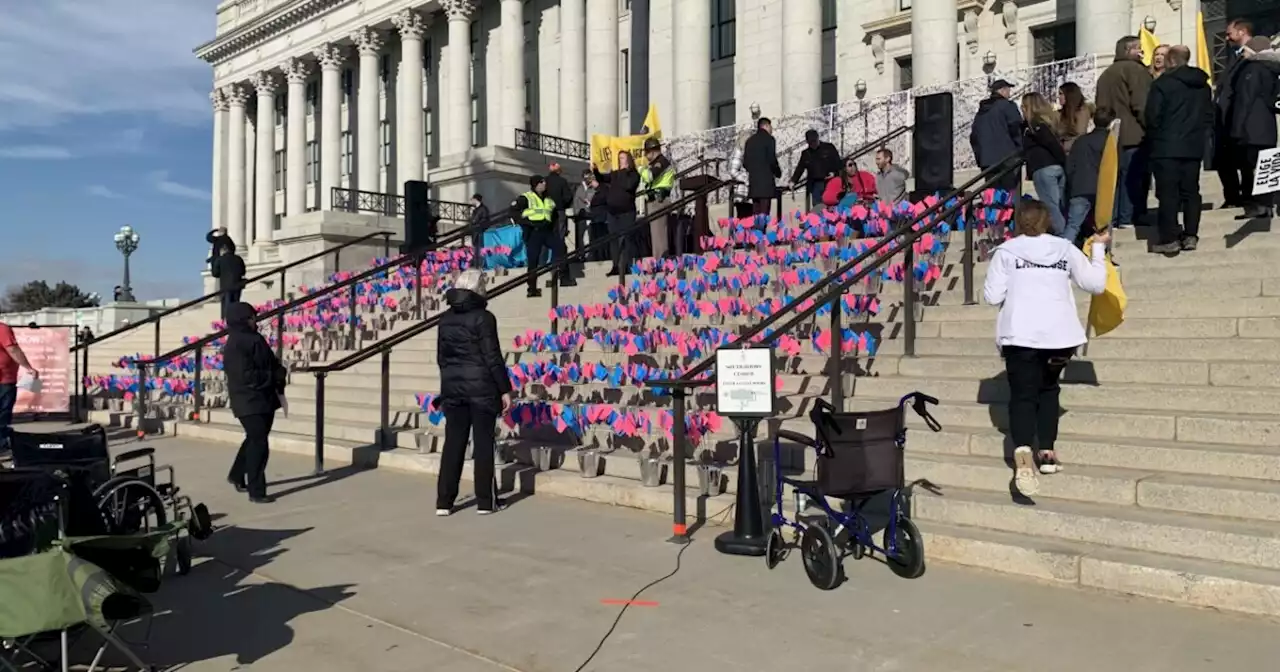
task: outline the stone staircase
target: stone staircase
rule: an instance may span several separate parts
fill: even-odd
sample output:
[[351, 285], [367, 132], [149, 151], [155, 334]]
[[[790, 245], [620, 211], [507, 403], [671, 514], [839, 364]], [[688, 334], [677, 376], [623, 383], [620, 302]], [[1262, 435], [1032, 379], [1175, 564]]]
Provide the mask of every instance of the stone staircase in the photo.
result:
[[[1032, 500], [1012, 492], [1005, 404], [1008, 392], [993, 339], [995, 307], [963, 304], [959, 252], [949, 252], [941, 280], [921, 290], [915, 358], [903, 356], [901, 286], [885, 283], [881, 311], [861, 327], [880, 336], [876, 357], [850, 357], [844, 383], [850, 409], [884, 409], [908, 391], [922, 390], [944, 401], [934, 412], [944, 430], [933, 434], [912, 416], [907, 459], [908, 479], [926, 479], [933, 487], [915, 489], [914, 513], [927, 536], [927, 557], [1064, 584], [1085, 586], [1252, 614], [1280, 616], [1280, 282], [1280, 239], [1265, 226], [1232, 220], [1235, 211], [1205, 212], [1199, 250], [1170, 259], [1146, 253], [1149, 227], [1116, 232], [1115, 251], [1130, 302], [1123, 327], [1091, 342], [1066, 370], [1062, 395], [1063, 413], [1058, 451], [1066, 471], [1041, 478], [1041, 492]], [[415, 395], [439, 390], [433, 331], [393, 350], [390, 399], [396, 449], [369, 452], [379, 430], [379, 360], [375, 358], [326, 379], [325, 454], [338, 461], [375, 459], [383, 467], [435, 474], [442, 428], [432, 425]], [[593, 426], [578, 441], [549, 432], [508, 431], [513, 446], [552, 445], [565, 449], [560, 469], [536, 474], [508, 471], [507, 479], [535, 480], [537, 491], [670, 513], [673, 497], [669, 486], [641, 487], [638, 451], [665, 445], [660, 435], [630, 439]], [[762, 434], [784, 427], [807, 433], [812, 399], [829, 392], [825, 357], [804, 352], [784, 366], [781, 411]], [[295, 373], [289, 392], [291, 414], [277, 420], [273, 448], [310, 454], [315, 448], [315, 377]], [[493, 301], [509, 363], [557, 360], [558, 354], [511, 351], [514, 336], [548, 326], [547, 303], [512, 292]], [[604, 401], [622, 406], [661, 408], [668, 402], [642, 389], [610, 390], [598, 385], [527, 387], [524, 398]], [[694, 465], [687, 473], [689, 510], [710, 518], [733, 507], [733, 467], [726, 467], [718, 488], [701, 497]], [[199, 423], [172, 421], [167, 429], [182, 435], [238, 443], [241, 429], [226, 410], [212, 408]], [[589, 264], [578, 288], [561, 291], [561, 303], [599, 302], [610, 283], [599, 265]], [[580, 474], [570, 449], [578, 445], [606, 448], [600, 475]], [[704, 438], [698, 452], [723, 461], [734, 453], [728, 424]], [[625, 361], [626, 356], [588, 344], [580, 355], [584, 361]], [[811, 469], [813, 457], [788, 446], [785, 467]], [[986, 264], [975, 268], [975, 296], [980, 300]], [[1205, 178], [1206, 200], [1214, 199], [1212, 178]], [[338, 349], [325, 355], [330, 362], [348, 353]], [[1077, 297], [1081, 315], [1087, 312], [1087, 297]], [[675, 359], [674, 353], [660, 352], [655, 360]]]

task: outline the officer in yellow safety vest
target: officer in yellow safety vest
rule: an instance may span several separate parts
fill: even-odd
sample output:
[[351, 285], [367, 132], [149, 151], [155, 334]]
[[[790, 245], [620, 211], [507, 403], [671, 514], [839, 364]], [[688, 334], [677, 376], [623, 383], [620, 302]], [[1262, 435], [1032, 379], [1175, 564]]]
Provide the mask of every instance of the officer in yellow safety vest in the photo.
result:
[[655, 138], [651, 137], [644, 141], [643, 149], [648, 163], [640, 172], [642, 190], [646, 192], [646, 215], [649, 219], [649, 226], [652, 257], [662, 257], [667, 255], [669, 248], [669, 215], [653, 217], [653, 213], [668, 205], [676, 185], [676, 169], [669, 159], [662, 154], [660, 142]]
[[[518, 220], [522, 230], [528, 267], [531, 271], [541, 265], [546, 252], [550, 251], [552, 264], [563, 261], [566, 256], [564, 241], [555, 231], [553, 215], [556, 208], [555, 202], [546, 195], [546, 179], [542, 176], [536, 175], [530, 178], [531, 190], [517, 197], [512, 204], [513, 213], [519, 213]], [[541, 297], [536, 277], [531, 274], [528, 280], [528, 297]], [[575, 282], [564, 268], [557, 272], [561, 287], [573, 286]]]

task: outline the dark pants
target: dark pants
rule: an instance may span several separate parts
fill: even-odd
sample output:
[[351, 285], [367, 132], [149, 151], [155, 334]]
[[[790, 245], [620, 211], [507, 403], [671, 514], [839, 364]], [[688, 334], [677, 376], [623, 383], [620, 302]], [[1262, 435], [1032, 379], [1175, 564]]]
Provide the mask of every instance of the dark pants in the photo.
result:
[[757, 215], [771, 215], [773, 198], [758, 198], [752, 197], [752, 203], [753, 207], [752, 214]]
[[1229, 131], [1219, 122], [1215, 127], [1215, 142], [1213, 163], [1223, 188], [1224, 198], [1224, 203], [1234, 205], [1241, 205], [1242, 193], [1241, 167], [1238, 158], [1239, 150], [1229, 137]]
[[[1176, 159], [1160, 158], [1152, 161], [1158, 207], [1157, 219], [1160, 244], [1176, 243], [1184, 237], [1197, 237], [1202, 201], [1199, 191], [1200, 159]], [[1179, 211], [1183, 217], [1183, 224], [1180, 230], [1178, 223]]]
[[[602, 213], [597, 215], [591, 215], [589, 225], [589, 244], [593, 244], [607, 237], [609, 231], [607, 220], [607, 215]], [[606, 245], [591, 250], [590, 257], [591, 261], [612, 261], [611, 246]]]
[[222, 290], [221, 301], [221, 316], [225, 322], [227, 315], [227, 311], [230, 306], [240, 301], [242, 289], [232, 289], [228, 290]]
[[269, 437], [274, 421], [275, 414], [273, 413], [248, 415], [238, 418], [245, 432], [245, 438], [238, 451], [228, 476], [232, 482], [245, 484], [250, 497], [262, 497], [266, 495], [267, 483], [265, 473], [269, 457]]
[[824, 208], [823, 195], [825, 190], [826, 180], [812, 182], [808, 184], [809, 206], [810, 210], [816, 209], [820, 210]]
[[[1019, 197], [1021, 192], [1022, 170], [1019, 168], [1008, 173], [994, 182], [992, 186], [997, 189], [1005, 190], [1011, 193], [1015, 199]], [[987, 170], [984, 166], [981, 170]]]
[[478, 509], [492, 511], [495, 507], [495, 468], [494, 464], [495, 426], [500, 408], [498, 399], [475, 399], [449, 402], [444, 403], [445, 423], [445, 439], [437, 485], [437, 509], [451, 509], [456, 501], [464, 464], [468, 435], [472, 439], [474, 468], [474, 484]]
[[1150, 169], [1147, 149], [1143, 147], [1128, 147], [1122, 149], [1119, 158], [1119, 168], [1117, 180], [1117, 196], [1115, 200], [1115, 213], [1113, 224], [1118, 227], [1128, 226], [1145, 217], [1148, 211], [1147, 200], [1150, 183]]
[[[634, 231], [614, 240], [611, 246], [612, 252], [613, 269], [620, 273], [629, 271], [634, 258], [637, 252], [637, 237]], [[607, 218], [607, 228], [610, 236], [632, 229], [635, 225], [636, 219], [636, 212], [615, 214], [610, 213]]]
[[12, 432], [13, 413], [17, 397], [17, 385], [13, 383], [0, 384], [0, 449], [6, 449]]
[[1241, 201], [1249, 214], [1261, 214], [1265, 211], [1270, 209], [1273, 203], [1273, 193], [1253, 195], [1253, 185], [1255, 178], [1255, 170], [1260, 151], [1265, 148], [1256, 146], [1240, 146], [1236, 154], [1236, 158], [1241, 178]]
[[1057, 439], [1060, 408], [1059, 403], [1061, 373], [1075, 349], [1044, 350], [1013, 346], [1003, 346], [1002, 352], [1005, 362], [1010, 395], [1008, 406], [1010, 437], [1015, 447], [1038, 445], [1039, 450], [1053, 450]]
[[[526, 250], [528, 267], [531, 271], [536, 268], [542, 266], [541, 262], [545, 251], [550, 250], [552, 264], [563, 260], [566, 255], [564, 240], [559, 234], [554, 226], [549, 227], [543, 226], [534, 227], [522, 225], [523, 236]], [[527, 283], [530, 291], [535, 291], [538, 287], [538, 278], [531, 273]]]

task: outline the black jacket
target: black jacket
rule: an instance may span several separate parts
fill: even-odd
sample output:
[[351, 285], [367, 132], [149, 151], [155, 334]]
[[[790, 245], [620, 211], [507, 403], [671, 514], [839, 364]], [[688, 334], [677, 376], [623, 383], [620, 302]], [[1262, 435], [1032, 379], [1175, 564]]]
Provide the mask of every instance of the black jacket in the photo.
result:
[[640, 185], [640, 174], [633, 168], [614, 170], [609, 173], [601, 173], [595, 170], [595, 176], [601, 185], [601, 190], [605, 191], [605, 202], [608, 213], [616, 215], [636, 212], [636, 195]]
[[493, 400], [513, 390], [500, 347], [496, 317], [486, 308], [486, 299], [470, 290], [456, 289], [447, 290], [445, 297], [450, 309], [442, 315], [438, 328], [437, 363], [440, 369], [441, 381], [440, 398], [445, 402], [468, 400]]
[[491, 216], [490, 212], [487, 206], [482, 203], [473, 207], [470, 216], [470, 225], [473, 227], [487, 228], [488, 223]]
[[228, 335], [222, 350], [224, 371], [230, 406], [235, 417], [269, 414], [280, 408], [279, 395], [283, 393], [287, 382], [287, 372], [264, 337], [257, 331], [254, 322], [257, 313], [250, 304], [242, 302], [231, 305], [228, 309], [227, 320]]
[[1024, 123], [1017, 106], [1013, 102], [998, 95], [993, 96], [981, 102], [972, 124], [970, 142], [978, 166], [983, 169], [993, 167], [1016, 150], [1021, 149]]
[[803, 174], [808, 185], [816, 183], [825, 183], [829, 176], [840, 176], [843, 168], [842, 158], [834, 145], [828, 142], [820, 142], [816, 148], [807, 148], [802, 151], [791, 178], [791, 184], [798, 184]]
[[1049, 166], [1065, 166], [1067, 157], [1062, 145], [1061, 141], [1051, 127], [1043, 123], [1036, 123], [1027, 127], [1024, 134], [1025, 158], [1025, 166], [1028, 177], [1033, 176], [1036, 171]]
[[[525, 220], [523, 213], [528, 207], [528, 201], [525, 195], [521, 194], [512, 202], [511, 209], [512, 207], [511, 215], [513, 220], [521, 226], [527, 226], [532, 227], [536, 224]], [[554, 224], [554, 220], [550, 221], [542, 222], [538, 225], [541, 228], [551, 228]], [[549, 197], [549, 194], [544, 194], [544, 198]]]
[[1094, 130], [1076, 139], [1068, 155], [1066, 165], [1068, 198], [1081, 197], [1096, 197], [1100, 166], [1109, 131], [1105, 128], [1095, 128]]
[[244, 260], [237, 254], [233, 252], [215, 257], [212, 261], [210, 271], [211, 275], [219, 280], [218, 285], [220, 290], [233, 290], [242, 287], [246, 272]]
[[748, 176], [747, 196], [752, 199], [775, 198], [777, 194], [776, 180], [782, 177], [782, 171], [777, 158], [775, 138], [769, 133], [757, 130], [744, 144], [742, 165]]
[[1280, 52], [1268, 50], [1253, 55], [1240, 64], [1235, 70], [1231, 84], [1230, 116], [1229, 131], [1231, 139], [1240, 145], [1252, 147], [1269, 148], [1277, 146], [1276, 112], [1275, 106], [1280, 85]]
[[557, 216], [568, 211], [572, 203], [575, 189], [561, 174], [551, 173], [546, 176], [546, 196], [552, 199], [555, 205], [555, 212]]
[[1148, 95], [1145, 108], [1146, 141], [1150, 144], [1151, 158], [1200, 159], [1204, 158], [1207, 136], [1213, 127], [1214, 109], [1208, 75], [1201, 69], [1191, 66], [1180, 66], [1166, 72], [1154, 81]]
[[235, 247], [233, 239], [228, 235], [219, 235], [218, 230], [211, 230], [206, 235], [206, 240], [211, 246], [211, 256], [207, 259], [207, 263], [212, 263], [219, 255], [220, 248], [224, 246], [230, 246], [234, 251]]

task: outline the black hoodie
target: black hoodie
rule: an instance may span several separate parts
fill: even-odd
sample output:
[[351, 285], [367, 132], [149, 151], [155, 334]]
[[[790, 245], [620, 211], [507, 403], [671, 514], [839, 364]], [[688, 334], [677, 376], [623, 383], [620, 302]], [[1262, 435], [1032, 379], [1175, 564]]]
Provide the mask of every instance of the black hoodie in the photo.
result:
[[1021, 149], [1024, 124], [1021, 114], [1016, 104], [1000, 95], [993, 95], [981, 102], [972, 124], [970, 141], [978, 167], [985, 169], [996, 165], [1016, 150]]
[[499, 412], [498, 397], [513, 391], [500, 345], [496, 318], [487, 308], [487, 299], [470, 290], [454, 288], [446, 292], [445, 299], [450, 309], [442, 315], [438, 328], [437, 360], [441, 378], [440, 398], [446, 404], [464, 402], [493, 404], [494, 413]]
[[227, 336], [223, 351], [224, 372], [231, 409], [235, 417], [270, 414], [280, 408], [279, 395], [284, 391], [287, 380], [287, 372], [264, 337], [255, 329], [256, 311], [249, 303], [239, 302], [227, 307]]
[[1240, 145], [1258, 148], [1272, 148], [1277, 146], [1276, 109], [1277, 99], [1280, 95], [1280, 53], [1270, 49], [1249, 55], [1232, 73], [1232, 96], [1229, 102], [1229, 136]]
[[1213, 128], [1214, 108], [1208, 74], [1196, 67], [1184, 65], [1168, 70], [1153, 82], [1146, 101], [1145, 113], [1146, 140], [1150, 145], [1152, 159], [1174, 159], [1201, 160], [1204, 155], [1207, 137]]

